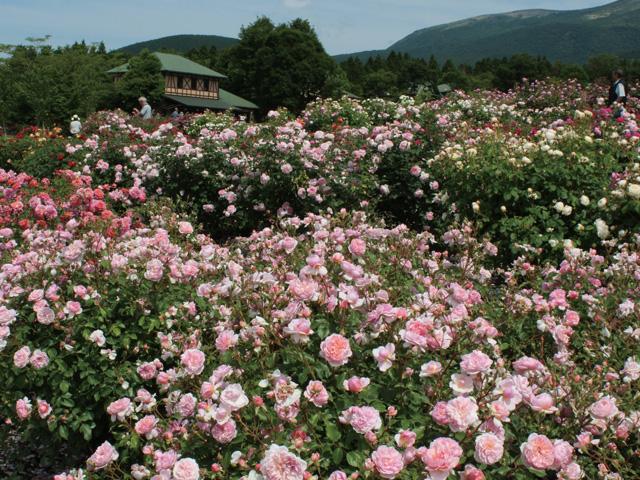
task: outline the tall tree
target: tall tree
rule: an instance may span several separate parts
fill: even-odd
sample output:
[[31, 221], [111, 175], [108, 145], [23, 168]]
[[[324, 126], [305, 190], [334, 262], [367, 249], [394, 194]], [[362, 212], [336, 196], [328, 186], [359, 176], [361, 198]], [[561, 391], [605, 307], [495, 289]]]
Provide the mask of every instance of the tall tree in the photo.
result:
[[240, 34], [240, 42], [223, 53], [230, 87], [234, 92], [255, 102], [264, 110], [271, 109], [282, 106], [298, 112], [311, 100], [321, 94], [327, 82], [333, 77], [337, 67], [335, 63], [326, 52], [308, 21], [297, 19], [287, 24], [275, 25], [267, 17], [263, 17], [247, 27], [243, 27]]
[[161, 71], [161, 64], [158, 58], [147, 50], [144, 51], [130, 59], [128, 69], [122, 78], [117, 83], [117, 93], [119, 106], [127, 110], [130, 110], [138, 105], [137, 99], [141, 96], [145, 96], [152, 105], [160, 101], [164, 90], [164, 81]]

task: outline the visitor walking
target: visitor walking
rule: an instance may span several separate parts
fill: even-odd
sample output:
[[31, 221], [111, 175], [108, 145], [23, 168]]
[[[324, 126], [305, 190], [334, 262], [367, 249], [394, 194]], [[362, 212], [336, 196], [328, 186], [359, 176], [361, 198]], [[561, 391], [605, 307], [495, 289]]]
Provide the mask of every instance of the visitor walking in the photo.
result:
[[144, 120], [149, 120], [152, 116], [152, 109], [147, 100], [146, 97], [140, 97], [138, 100], [140, 104], [141, 108], [137, 110], [137, 108], [133, 111], [135, 115], [140, 117]]
[[612, 74], [612, 84], [610, 88], [608, 102], [611, 107], [615, 103], [623, 104], [621, 105], [625, 106], [627, 99], [627, 95], [625, 83], [623, 79], [623, 71], [620, 69], [616, 69]]
[[80, 119], [78, 115], [73, 115], [69, 126], [69, 130], [71, 134], [71, 135], [75, 135], [79, 134], [82, 128], [82, 123], [81, 125]]

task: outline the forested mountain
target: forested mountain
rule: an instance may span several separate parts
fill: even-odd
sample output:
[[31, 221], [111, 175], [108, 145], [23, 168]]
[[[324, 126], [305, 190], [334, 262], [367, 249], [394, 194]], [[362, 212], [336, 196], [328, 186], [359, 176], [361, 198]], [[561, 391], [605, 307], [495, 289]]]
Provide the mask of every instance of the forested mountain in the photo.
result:
[[132, 54], [136, 54], [145, 49], [152, 51], [172, 50], [180, 53], [184, 53], [190, 50], [202, 47], [214, 47], [220, 51], [231, 46], [239, 42], [236, 38], [213, 35], [185, 35], [174, 35], [136, 43], [117, 49], [121, 51]]

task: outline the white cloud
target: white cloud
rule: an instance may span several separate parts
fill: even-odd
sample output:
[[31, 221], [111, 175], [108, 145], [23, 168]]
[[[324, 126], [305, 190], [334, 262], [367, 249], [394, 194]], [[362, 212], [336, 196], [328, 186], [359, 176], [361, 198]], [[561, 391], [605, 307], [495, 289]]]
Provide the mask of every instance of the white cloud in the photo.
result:
[[307, 6], [311, 4], [311, 0], [282, 0], [283, 5], [288, 8], [302, 8]]

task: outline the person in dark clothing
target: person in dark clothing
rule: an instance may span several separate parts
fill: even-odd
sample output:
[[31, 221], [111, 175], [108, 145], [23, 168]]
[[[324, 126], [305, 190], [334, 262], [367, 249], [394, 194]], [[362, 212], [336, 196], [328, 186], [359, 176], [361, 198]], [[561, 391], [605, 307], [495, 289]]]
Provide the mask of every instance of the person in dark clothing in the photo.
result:
[[612, 72], [612, 84], [610, 88], [609, 95], [608, 103], [611, 107], [614, 103], [619, 103], [625, 105], [627, 100], [627, 96], [625, 84], [623, 78], [623, 71], [619, 69]]

